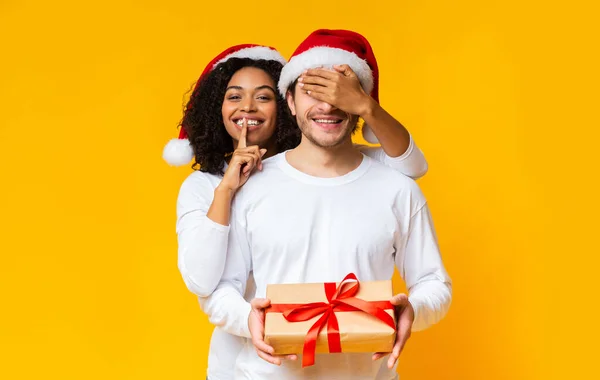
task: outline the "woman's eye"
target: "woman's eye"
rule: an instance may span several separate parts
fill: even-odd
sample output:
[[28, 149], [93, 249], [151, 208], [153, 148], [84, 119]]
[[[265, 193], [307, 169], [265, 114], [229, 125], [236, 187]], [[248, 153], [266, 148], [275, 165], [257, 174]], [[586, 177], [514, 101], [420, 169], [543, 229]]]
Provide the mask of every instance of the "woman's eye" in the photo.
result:
[[264, 101], [269, 101], [270, 99], [270, 97], [266, 96], [259, 96], [258, 99]]
[[239, 100], [240, 98], [240, 96], [236, 95], [232, 95], [227, 98], [229, 100]]

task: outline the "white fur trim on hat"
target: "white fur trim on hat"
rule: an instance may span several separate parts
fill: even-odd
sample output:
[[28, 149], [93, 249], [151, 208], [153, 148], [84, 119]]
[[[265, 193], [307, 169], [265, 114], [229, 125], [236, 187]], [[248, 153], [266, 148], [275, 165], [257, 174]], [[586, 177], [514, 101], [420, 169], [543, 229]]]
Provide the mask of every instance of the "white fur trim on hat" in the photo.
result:
[[352, 52], [338, 48], [322, 46], [323, 47], [315, 47], [308, 50], [291, 58], [289, 62], [284, 67], [281, 73], [278, 85], [279, 92], [285, 97], [288, 88], [305, 70], [318, 67], [327, 67], [331, 68], [334, 65], [348, 64], [358, 77], [361, 84], [366, 93], [370, 94], [373, 88], [373, 76], [372, 71], [366, 61], [362, 59]]
[[188, 139], [179, 139], [171, 139], [165, 146], [163, 150], [163, 159], [169, 164], [173, 166], [180, 166], [188, 164], [194, 157], [193, 149], [191, 147]]
[[228, 55], [214, 64], [213, 68], [219, 64], [228, 60], [231, 58], [249, 58], [255, 60], [272, 60], [280, 62], [284, 66], [287, 62], [283, 56], [279, 52], [268, 47], [260, 46], [255, 47], [251, 47], [242, 49]]

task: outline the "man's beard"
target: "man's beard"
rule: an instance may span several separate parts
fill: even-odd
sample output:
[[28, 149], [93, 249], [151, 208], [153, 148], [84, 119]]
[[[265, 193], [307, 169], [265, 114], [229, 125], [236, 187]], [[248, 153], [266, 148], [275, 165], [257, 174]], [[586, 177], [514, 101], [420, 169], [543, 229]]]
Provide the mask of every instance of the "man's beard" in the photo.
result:
[[331, 148], [336, 147], [343, 143], [346, 139], [354, 133], [358, 127], [358, 116], [351, 115], [344, 121], [348, 124], [345, 127], [346, 129], [344, 133], [339, 135], [337, 139], [330, 141], [320, 141], [316, 138], [312, 132], [314, 129], [310, 124], [312, 120], [309, 114], [309, 118], [307, 119], [298, 115], [297, 120], [298, 125], [303, 135], [313, 144], [318, 147], [323, 148]]

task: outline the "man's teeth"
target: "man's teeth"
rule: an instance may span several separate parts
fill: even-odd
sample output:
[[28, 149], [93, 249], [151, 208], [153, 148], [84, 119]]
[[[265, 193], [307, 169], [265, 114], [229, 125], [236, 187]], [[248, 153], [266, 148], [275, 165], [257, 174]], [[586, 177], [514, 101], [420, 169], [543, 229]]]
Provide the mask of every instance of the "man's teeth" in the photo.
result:
[[335, 124], [339, 122], [340, 120], [322, 119], [315, 119], [314, 121], [318, 123], [324, 123]]

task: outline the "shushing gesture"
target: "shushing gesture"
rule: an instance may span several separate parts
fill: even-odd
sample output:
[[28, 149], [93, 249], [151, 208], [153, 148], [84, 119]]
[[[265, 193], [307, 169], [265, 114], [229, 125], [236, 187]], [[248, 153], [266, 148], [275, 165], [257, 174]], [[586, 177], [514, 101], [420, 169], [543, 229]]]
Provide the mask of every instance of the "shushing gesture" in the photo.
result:
[[247, 135], [248, 131], [247, 120], [248, 119], [244, 118], [241, 132], [237, 147], [234, 151], [228, 167], [221, 182], [221, 186], [235, 193], [239, 188], [245, 184], [254, 169], [262, 170], [262, 158], [267, 150], [265, 149], [260, 149], [257, 145], [247, 146]]

